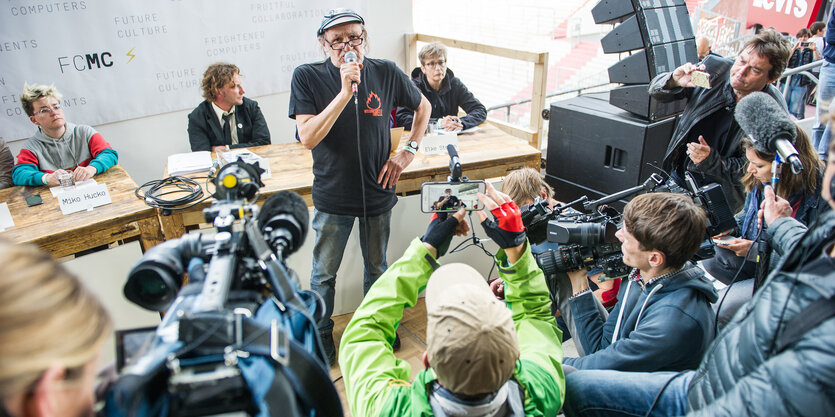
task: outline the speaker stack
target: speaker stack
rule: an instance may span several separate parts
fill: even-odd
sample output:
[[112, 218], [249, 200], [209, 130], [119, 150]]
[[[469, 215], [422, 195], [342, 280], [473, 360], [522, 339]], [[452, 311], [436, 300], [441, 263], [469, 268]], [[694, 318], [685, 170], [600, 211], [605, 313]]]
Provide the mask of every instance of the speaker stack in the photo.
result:
[[648, 92], [649, 83], [657, 74], [671, 71], [687, 62], [698, 62], [693, 30], [684, 0], [601, 0], [591, 11], [596, 24], [617, 24], [601, 41], [604, 53], [630, 53], [607, 70], [610, 82], [623, 84], [607, 93], [588, 95], [553, 103], [550, 110], [550, 124], [546, 174], [546, 179], [556, 190], [560, 199], [567, 201], [583, 195], [593, 198], [604, 196], [640, 184], [655, 171], [650, 165], [660, 166], [675, 124], [674, 116], [680, 113], [686, 104], [685, 100], [663, 103], [651, 98]]

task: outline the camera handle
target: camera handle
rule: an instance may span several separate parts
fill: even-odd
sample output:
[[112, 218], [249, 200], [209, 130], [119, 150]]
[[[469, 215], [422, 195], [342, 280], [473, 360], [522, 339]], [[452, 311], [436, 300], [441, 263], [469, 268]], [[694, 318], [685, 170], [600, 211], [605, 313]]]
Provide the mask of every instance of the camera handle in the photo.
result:
[[642, 192], [651, 192], [658, 186], [662, 185], [664, 181], [662, 177], [657, 173], [653, 173], [643, 184], [615, 193], [597, 200], [584, 202], [583, 206], [586, 211], [596, 212], [599, 207]]

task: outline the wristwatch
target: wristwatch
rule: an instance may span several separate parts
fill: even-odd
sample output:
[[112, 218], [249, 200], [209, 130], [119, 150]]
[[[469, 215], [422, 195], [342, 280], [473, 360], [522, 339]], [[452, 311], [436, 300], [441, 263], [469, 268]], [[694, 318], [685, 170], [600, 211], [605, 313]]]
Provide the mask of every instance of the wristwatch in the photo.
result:
[[412, 153], [412, 154], [416, 154], [417, 151], [419, 146], [417, 141], [412, 140], [408, 140], [403, 148], [403, 149]]

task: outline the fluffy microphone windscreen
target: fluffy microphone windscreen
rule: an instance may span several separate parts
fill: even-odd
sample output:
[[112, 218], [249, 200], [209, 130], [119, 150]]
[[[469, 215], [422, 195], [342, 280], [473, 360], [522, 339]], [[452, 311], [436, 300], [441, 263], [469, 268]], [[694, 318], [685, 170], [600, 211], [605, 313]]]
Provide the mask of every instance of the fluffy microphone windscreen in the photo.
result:
[[306, 236], [309, 219], [308, 209], [306, 204], [302, 198], [294, 192], [288, 191], [280, 191], [267, 199], [261, 209], [258, 219], [259, 228], [263, 230], [264, 228], [274, 216], [281, 214], [289, 214], [298, 222], [301, 228], [300, 233], [300, 240], [296, 243], [299, 245], [303, 242]]
[[778, 139], [786, 139], [794, 144], [796, 136], [796, 128], [787, 111], [780, 106], [773, 97], [763, 92], [753, 92], [741, 99], [737, 104], [735, 111], [735, 117], [742, 130], [755, 141], [755, 146], [760, 150], [769, 153], [776, 153], [776, 148], [774, 141]]

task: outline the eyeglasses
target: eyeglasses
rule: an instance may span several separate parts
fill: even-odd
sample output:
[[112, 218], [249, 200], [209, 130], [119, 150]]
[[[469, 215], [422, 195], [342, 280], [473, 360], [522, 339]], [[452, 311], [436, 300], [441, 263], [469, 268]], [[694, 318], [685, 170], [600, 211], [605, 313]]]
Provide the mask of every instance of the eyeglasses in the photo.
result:
[[424, 66], [429, 67], [445, 67], [446, 65], [446, 61], [444, 60], [437, 60], [439, 61], [434, 61], [426, 62], [424, 65]]
[[364, 41], [364, 37], [359, 37], [357, 38], [352, 38], [347, 41], [343, 42], [337, 42], [329, 43], [329, 46], [334, 50], [341, 50], [345, 49], [348, 45], [357, 46], [361, 45]]
[[62, 105], [58, 104], [55, 104], [50, 107], [45, 107], [35, 112], [36, 114], [43, 115], [51, 114], [53, 111], [56, 112], [62, 109]]

